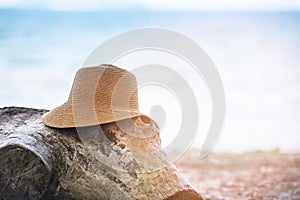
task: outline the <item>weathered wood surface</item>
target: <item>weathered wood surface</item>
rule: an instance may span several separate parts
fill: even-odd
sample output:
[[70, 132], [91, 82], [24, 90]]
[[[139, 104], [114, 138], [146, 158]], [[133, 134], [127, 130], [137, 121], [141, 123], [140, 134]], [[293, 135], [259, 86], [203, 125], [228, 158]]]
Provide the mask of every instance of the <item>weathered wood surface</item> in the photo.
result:
[[[0, 109], [0, 199], [110, 199], [156, 199], [203, 199], [181, 175], [173, 164], [168, 165], [168, 160], [161, 148], [158, 128], [151, 120], [140, 117], [134, 119], [134, 125], [130, 125], [124, 119], [121, 131], [115, 122], [104, 125], [87, 127], [76, 130], [75, 128], [57, 129], [46, 127], [41, 120], [42, 115], [48, 111], [26, 108], [9, 107]], [[144, 137], [136, 137], [138, 134], [145, 134]]]

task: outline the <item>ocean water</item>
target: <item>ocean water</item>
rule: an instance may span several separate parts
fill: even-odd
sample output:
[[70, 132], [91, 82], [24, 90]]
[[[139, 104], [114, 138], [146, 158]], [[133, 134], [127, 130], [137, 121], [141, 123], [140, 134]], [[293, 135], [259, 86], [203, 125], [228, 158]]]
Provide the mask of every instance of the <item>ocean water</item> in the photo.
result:
[[[259, 150], [270, 150], [278, 148], [284, 151], [300, 151], [300, 17], [300, 13], [294, 12], [288, 12], [278, 13], [274, 12], [226, 13], [210, 13], [137, 11], [73, 12], [32, 10], [0, 10], [0, 106], [21, 106], [51, 109], [63, 103], [67, 98], [76, 70], [80, 68], [87, 57], [96, 47], [106, 40], [120, 33], [137, 28], [154, 27], [170, 29], [186, 35], [198, 43], [208, 54], [216, 65], [224, 84], [227, 104], [226, 113], [226, 120], [221, 137], [216, 146], [215, 151], [224, 151], [239, 152]], [[150, 113], [152, 105], [161, 104], [165, 106], [175, 105], [167, 108], [172, 111], [166, 113], [167, 117], [162, 129], [162, 139], [163, 145], [169, 144], [176, 136], [176, 131], [180, 126], [180, 106], [176, 105], [176, 99], [170, 96], [160, 97], [167, 92], [154, 93], [160, 89], [154, 88], [140, 91], [142, 112]], [[210, 123], [211, 111], [209, 97], [205, 90], [205, 84], [195, 84], [191, 87], [198, 89], [200, 119], [199, 132], [192, 146], [200, 148]], [[159, 62], [161, 58], [154, 52], [144, 52], [143, 54], [129, 55], [127, 59], [120, 60], [118, 64], [151, 62], [151, 58]], [[186, 72], [187, 77], [193, 76], [191, 72]], [[170, 98], [172, 102], [162, 100]]]

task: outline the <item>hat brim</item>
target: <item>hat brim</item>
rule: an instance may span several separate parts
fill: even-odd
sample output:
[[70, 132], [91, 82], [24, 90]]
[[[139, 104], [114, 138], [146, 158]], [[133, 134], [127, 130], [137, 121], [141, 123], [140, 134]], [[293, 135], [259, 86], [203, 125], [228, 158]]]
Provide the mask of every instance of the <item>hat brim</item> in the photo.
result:
[[43, 114], [42, 120], [44, 124], [50, 127], [57, 128], [68, 128], [83, 127], [96, 125], [109, 123], [117, 121], [131, 118], [140, 116], [147, 116], [139, 112], [133, 111], [115, 111], [111, 112], [95, 111], [89, 111], [85, 110], [79, 111], [74, 111], [71, 104], [65, 103], [58, 107], [53, 109], [47, 113]]

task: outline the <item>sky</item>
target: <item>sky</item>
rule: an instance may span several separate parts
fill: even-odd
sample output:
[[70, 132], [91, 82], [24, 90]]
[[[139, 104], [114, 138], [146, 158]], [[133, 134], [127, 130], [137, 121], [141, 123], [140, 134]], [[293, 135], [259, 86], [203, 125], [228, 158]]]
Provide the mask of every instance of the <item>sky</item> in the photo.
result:
[[70, 0], [49, 0], [45, 1], [37, 0], [0, 0], [0, 8], [32, 9], [62, 10], [79, 11], [108, 10], [122, 10], [135, 9], [158, 10], [183, 11], [221, 11], [287, 11], [300, 10], [300, 0], [227, 0], [154, 0], [78, 0], [74, 1]]

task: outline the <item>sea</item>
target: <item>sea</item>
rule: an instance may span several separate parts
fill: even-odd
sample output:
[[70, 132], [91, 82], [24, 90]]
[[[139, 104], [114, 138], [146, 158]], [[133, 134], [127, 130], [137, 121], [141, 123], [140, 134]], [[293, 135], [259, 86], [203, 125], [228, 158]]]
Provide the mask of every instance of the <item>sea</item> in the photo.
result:
[[[117, 11], [113, 10], [86, 12], [74, 11], [62, 11], [40, 10], [0, 9], [0, 107], [13, 106], [20, 106], [36, 108], [51, 109], [58, 106], [66, 101], [76, 72], [83, 64], [92, 51], [104, 42], [117, 35], [132, 30], [152, 27], [171, 30], [175, 31], [188, 37], [200, 45], [214, 63], [222, 80], [226, 97], [226, 117], [220, 136], [213, 151], [228, 152], [269, 151], [300, 152], [300, 12], [179, 12], [144, 10], [125, 10]], [[151, 108], [165, 109], [163, 122], [160, 122], [162, 143], [164, 147], [171, 144], [175, 138], [181, 123], [181, 106], [174, 95], [152, 85], [149, 90], [141, 88], [140, 97], [141, 111], [154, 117], [161, 112]], [[199, 125], [196, 133], [186, 133], [196, 135], [190, 147], [201, 149], [210, 124], [212, 108], [209, 95], [205, 89], [204, 81], [190, 83], [197, 96], [199, 115]], [[145, 51], [141, 54], [128, 56], [128, 63], [149, 63], [153, 58], [158, 65], [162, 57], [155, 52]], [[183, 76], [192, 77], [194, 73], [187, 70]], [[123, 68], [130, 67], [123, 64]], [[118, 64], [126, 63], [124, 60]]]

